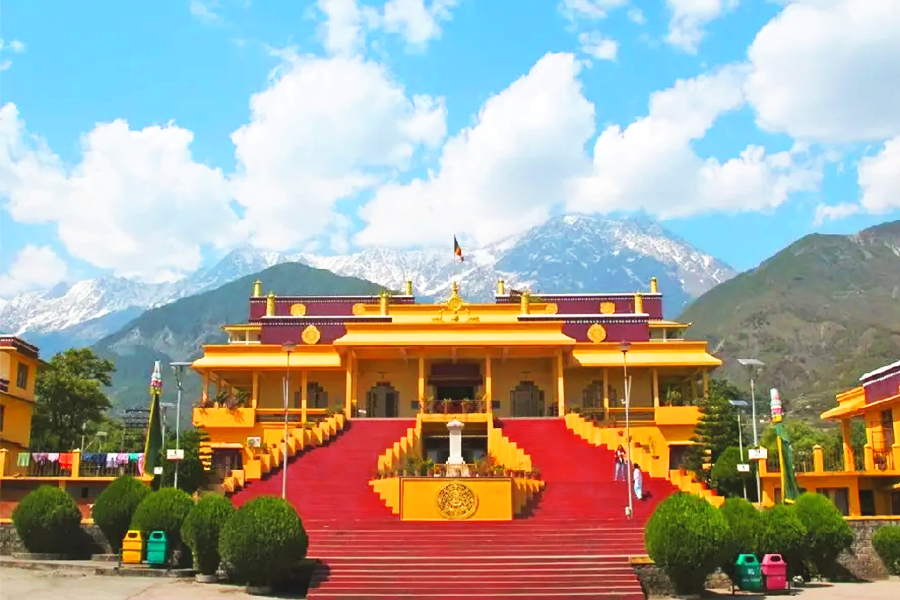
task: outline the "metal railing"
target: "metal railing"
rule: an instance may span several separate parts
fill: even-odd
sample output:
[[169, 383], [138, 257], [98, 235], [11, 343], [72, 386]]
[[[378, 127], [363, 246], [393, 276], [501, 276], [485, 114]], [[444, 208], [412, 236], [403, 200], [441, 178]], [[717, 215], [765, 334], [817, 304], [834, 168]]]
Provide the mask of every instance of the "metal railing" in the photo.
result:
[[843, 449], [841, 448], [829, 448], [823, 451], [823, 459], [824, 471], [831, 472], [842, 472], [846, 470], [845, 467]]
[[54, 460], [40, 459], [36, 459], [33, 454], [28, 465], [26, 473], [26, 477], [49, 477], [58, 478], [63, 477], [67, 478], [72, 476], [72, 465], [70, 461], [67, 466], [63, 466], [58, 459]]
[[537, 469], [529, 471], [508, 469], [498, 465], [491, 465], [476, 463], [457, 465], [436, 464], [425, 467], [413, 467], [392, 469], [378, 473], [377, 478], [401, 477], [412, 478], [459, 477], [495, 478], [539, 478], [541, 472]]
[[82, 460], [80, 464], [78, 476], [83, 477], [118, 477], [124, 475], [128, 475], [136, 477], [141, 475], [140, 463], [136, 461], [130, 461], [126, 463], [110, 465], [106, 462], [100, 463]]
[[873, 450], [873, 461], [875, 470], [880, 471], [893, 470], [894, 468], [892, 451], [888, 450]]
[[459, 414], [486, 413], [490, 411], [490, 402], [486, 400], [431, 400], [433, 401], [424, 402], [422, 406], [425, 414]]

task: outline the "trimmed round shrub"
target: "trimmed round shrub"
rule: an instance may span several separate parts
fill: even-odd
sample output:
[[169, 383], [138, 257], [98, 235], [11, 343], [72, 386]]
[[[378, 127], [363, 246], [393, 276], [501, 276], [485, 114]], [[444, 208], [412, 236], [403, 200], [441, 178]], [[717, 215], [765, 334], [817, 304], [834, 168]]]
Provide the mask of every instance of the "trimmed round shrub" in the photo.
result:
[[733, 579], [737, 557], [741, 554], [755, 554], [760, 526], [760, 512], [748, 501], [742, 498], [728, 498], [718, 510], [723, 516], [728, 524], [730, 534], [732, 553], [727, 561], [723, 566], [723, 570]]
[[878, 529], [872, 537], [872, 546], [890, 573], [894, 575], [900, 575], [900, 526], [885, 526]]
[[806, 561], [809, 566], [822, 576], [831, 577], [835, 576], [835, 564], [841, 552], [850, 550], [854, 539], [853, 532], [841, 513], [829, 498], [816, 493], [804, 493], [796, 501], [794, 508], [798, 517], [807, 531]]
[[219, 543], [221, 529], [236, 511], [230, 500], [224, 496], [211, 495], [201, 498], [193, 507], [184, 522], [182, 529], [182, 539], [191, 548], [195, 567], [202, 575], [211, 575], [215, 574], [220, 564]]
[[220, 533], [219, 550], [222, 560], [233, 579], [255, 586], [275, 585], [288, 578], [306, 556], [308, 545], [308, 538], [300, 518], [293, 507], [281, 498], [263, 496], [248, 501], [229, 519]]
[[807, 549], [807, 530], [797, 515], [795, 510], [792, 506], [780, 504], [761, 512], [759, 535], [757, 542], [757, 553], [760, 559], [766, 554], [780, 554], [787, 564], [788, 572], [791, 577], [798, 575], [805, 575], [804, 560]]
[[12, 519], [16, 532], [29, 552], [45, 554], [66, 554], [73, 550], [72, 543], [80, 537], [82, 516], [74, 499], [59, 487], [41, 486], [24, 497], [13, 510]]
[[181, 534], [183, 523], [193, 507], [194, 503], [190, 495], [180, 489], [172, 488], [164, 488], [147, 495], [137, 508], [132, 519], [131, 528], [142, 531], [144, 540], [148, 539], [150, 533], [154, 531], [164, 531], [168, 543], [168, 552], [169, 556], [181, 547]]
[[693, 494], [676, 493], [659, 504], [646, 525], [645, 540], [648, 552], [653, 561], [665, 572], [679, 594], [695, 594], [703, 591], [706, 579], [724, 560], [732, 554], [730, 534], [725, 517], [707, 501]]
[[130, 527], [135, 510], [144, 498], [151, 493], [150, 487], [132, 476], [121, 476], [112, 482], [98, 497], [93, 507], [92, 515], [95, 523], [103, 533], [114, 554], [121, 551], [123, 539]]

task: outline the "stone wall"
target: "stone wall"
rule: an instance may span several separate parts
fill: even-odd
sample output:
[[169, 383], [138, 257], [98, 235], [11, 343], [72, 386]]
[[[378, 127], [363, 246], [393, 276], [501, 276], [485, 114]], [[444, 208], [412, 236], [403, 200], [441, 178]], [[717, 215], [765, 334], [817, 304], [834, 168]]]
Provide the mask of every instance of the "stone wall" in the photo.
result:
[[[84, 537], [78, 544], [78, 554], [75, 558], [89, 558], [93, 554], [102, 554], [111, 552], [104, 535], [96, 525], [83, 525]], [[18, 535], [13, 525], [8, 523], [2, 523], [0, 527], [0, 555], [9, 555], [27, 552]]]
[[848, 522], [854, 532], [855, 538], [851, 553], [844, 553], [839, 557], [838, 561], [847, 571], [846, 575], [851, 578], [866, 580], [881, 579], [887, 579], [889, 574], [885, 566], [872, 547], [871, 540], [874, 533], [882, 526], [900, 526], [900, 521], [894, 520], [852, 520]]

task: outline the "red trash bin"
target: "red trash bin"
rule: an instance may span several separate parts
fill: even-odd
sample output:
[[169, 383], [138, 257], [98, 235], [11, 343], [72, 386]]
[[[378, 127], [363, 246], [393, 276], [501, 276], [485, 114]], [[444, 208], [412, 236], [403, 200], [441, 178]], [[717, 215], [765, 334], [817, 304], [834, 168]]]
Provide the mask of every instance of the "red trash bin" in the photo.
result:
[[788, 588], [787, 570], [787, 566], [781, 555], [777, 554], [766, 554], [761, 562], [761, 570], [763, 577], [763, 586], [765, 590], [784, 590]]

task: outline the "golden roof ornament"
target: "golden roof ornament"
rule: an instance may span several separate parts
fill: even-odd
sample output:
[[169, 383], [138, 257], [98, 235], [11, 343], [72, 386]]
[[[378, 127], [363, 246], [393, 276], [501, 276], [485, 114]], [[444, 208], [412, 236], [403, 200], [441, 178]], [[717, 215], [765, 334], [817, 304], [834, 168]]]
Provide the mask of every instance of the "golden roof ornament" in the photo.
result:
[[588, 328], [587, 332], [587, 336], [590, 341], [594, 343], [600, 343], [606, 340], [607, 336], [607, 331], [602, 325], [598, 323], [594, 323]]
[[650, 292], [651, 294], [655, 294], [659, 293], [658, 286], [658, 279], [655, 277], [651, 277], [650, 282]]
[[616, 311], [616, 306], [614, 302], [610, 301], [606, 301], [600, 303], [599, 312], [602, 314], [614, 314]]
[[261, 280], [258, 279], [254, 282], [253, 287], [253, 297], [261, 297], [262, 295], [262, 284]]
[[298, 317], [307, 315], [307, 309], [305, 305], [301, 303], [293, 303], [290, 308], [290, 312], [291, 316]]
[[303, 331], [301, 335], [301, 339], [305, 344], [310, 345], [314, 345], [318, 343], [321, 338], [321, 333], [315, 325], [308, 325]]
[[449, 322], [460, 322], [462, 316], [464, 318], [463, 322], [479, 322], [480, 318], [476, 316], [472, 316], [470, 311], [466, 304], [459, 295], [458, 283], [454, 280], [451, 284], [451, 292], [450, 296], [444, 304], [440, 306], [437, 316], [432, 319], [433, 322], [444, 322], [444, 317], [445, 313], [449, 313]]
[[270, 292], [266, 298], [266, 316], [269, 317], [275, 316], [276, 298], [274, 292]]

